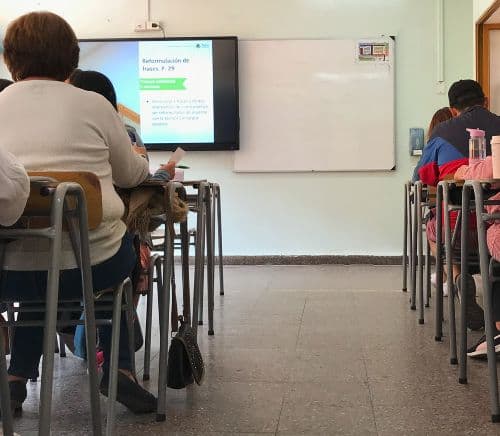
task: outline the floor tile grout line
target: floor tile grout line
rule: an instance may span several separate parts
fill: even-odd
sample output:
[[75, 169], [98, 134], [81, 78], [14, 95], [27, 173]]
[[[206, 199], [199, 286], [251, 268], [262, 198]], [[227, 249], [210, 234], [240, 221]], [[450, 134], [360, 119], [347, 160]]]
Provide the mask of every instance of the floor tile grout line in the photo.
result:
[[297, 351], [297, 348], [300, 337], [301, 330], [302, 328], [303, 318], [305, 310], [305, 309], [308, 299], [307, 295], [304, 300], [304, 303], [300, 319], [298, 333], [297, 331], [297, 336], [295, 346], [295, 351]]
[[280, 422], [283, 409], [284, 408], [285, 398], [288, 391], [286, 389], [283, 394], [281, 406], [280, 411], [278, 417], [276, 428], [274, 435], [277, 436], [279, 429]]
[[[370, 405], [372, 413], [373, 421], [375, 428], [376, 434], [379, 435], [373, 400], [373, 394], [370, 383], [369, 378], [367, 366], [366, 351], [363, 342], [361, 345], [361, 354], [366, 380], [366, 386], [368, 390]], [[354, 305], [357, 314], [358, 312], [358, 306], [356, 296], [354, 298]]]

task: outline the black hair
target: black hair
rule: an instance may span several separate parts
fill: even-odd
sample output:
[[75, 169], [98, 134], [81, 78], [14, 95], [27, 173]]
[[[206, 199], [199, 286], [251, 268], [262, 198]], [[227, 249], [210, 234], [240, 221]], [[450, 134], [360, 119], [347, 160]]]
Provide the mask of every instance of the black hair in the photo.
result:
[[452, 84], [449, 90], [448, 94], [450, 107], [456, 108], [460, 111], [476, 105], [484, 105], [485, 97], [483, 90], [478, 82], [468, 79], [470, 80], [460, 80]]
[[100, 72], [88, 70], [84, 71], [77, 69], [70, 75], [69, 81], [72, 85], [85, 90], [95, 92], [105, 97], [113, 106], [117, 111], [117, 102], [116, 93], [113, 85], [109, 78]]

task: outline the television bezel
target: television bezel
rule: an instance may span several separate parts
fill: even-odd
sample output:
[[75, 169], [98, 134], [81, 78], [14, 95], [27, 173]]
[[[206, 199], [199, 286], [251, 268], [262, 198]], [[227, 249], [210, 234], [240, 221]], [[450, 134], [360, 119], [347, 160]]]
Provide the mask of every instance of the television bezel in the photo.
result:
[[235, 142], [192, 143], [149, 143], [145, 144], [148, 151], [174, 151], [178, 146], [188, 151], [231, 151], [240, 149], [240, 128], [239, 105], [239, 75], [238, 46], [238, 37], [234, 36], [196, 36], [168, 37], [140, 38], [127, 37], [125, 38], [83, 38], [78, 40], [78, 42], [110, 42], [133, 41], [158, 41], [203, 40], [231, 40], [235, 41], [235, 51], [234, 55], [235, 61], [235, 102], [236, 108], [235, 121]]

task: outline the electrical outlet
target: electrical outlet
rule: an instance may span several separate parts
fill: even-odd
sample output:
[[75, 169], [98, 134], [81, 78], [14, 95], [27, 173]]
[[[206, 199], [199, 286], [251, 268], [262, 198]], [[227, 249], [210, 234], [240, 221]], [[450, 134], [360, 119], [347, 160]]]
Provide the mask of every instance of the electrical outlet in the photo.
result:
[[161, 30], [160, 27], [160, 22], [158, 21], [148, 21], [147, 20], [146, 25], [147, 30]]
[[137, 32], [156, 31], [160, 31], [161, 29], [161, 25], [159, 21], [139, 21], [135, 23], [134, 31]]
[[134, 31], [137, 32], [142, 32], [147, 31], [147, 22], [145, 21], [140, 21], [135, 24]]

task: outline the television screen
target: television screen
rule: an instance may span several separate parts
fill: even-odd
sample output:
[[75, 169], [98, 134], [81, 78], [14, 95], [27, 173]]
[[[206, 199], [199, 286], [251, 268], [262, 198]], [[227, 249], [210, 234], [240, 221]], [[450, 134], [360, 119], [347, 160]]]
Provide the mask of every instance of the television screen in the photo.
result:
[[79, 69], [100, 71], [109, 77], [115, 87], [119, 110], [125, 122], [136, 127], [149, 150], [172, 150], [179, 146], [187, 150], [233, 150], [239, 148], [239, 129], [237, 43], [237, 37], [194, 38], [81, 40]]

